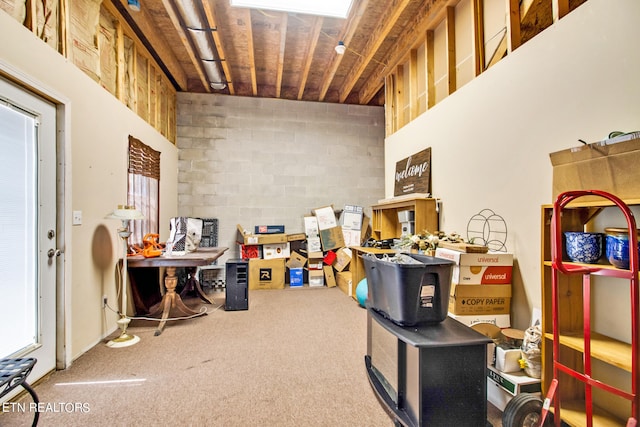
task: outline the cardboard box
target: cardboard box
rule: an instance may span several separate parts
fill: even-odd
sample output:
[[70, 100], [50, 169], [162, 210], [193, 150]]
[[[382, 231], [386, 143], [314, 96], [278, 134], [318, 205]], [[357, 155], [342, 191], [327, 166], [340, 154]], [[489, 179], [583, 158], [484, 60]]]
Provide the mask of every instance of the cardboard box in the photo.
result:
[[285, 264], [284, 259], [274, 259], [270, 260], [258, 259], [249, 259], [249, 290], [266, 289], [284, 289], [285, 283]]
[[312, 211], [315, 216], [317, 221], [318, 227], [320, 231], [329, 229], [337, 227], [339, 225], [334, 211], [332, 206], [327, 206], [325, 207], [317, 208]]
[[239, 250], [242, 259], [261, 258], [261, 246], [257, 245], [249, 245], [239, 244]]
[[285, 226], [283, 225], [258, 225], [254, 227], [254, 233], [257, 234], [276, 234], [285, 233]]
[[355, 289], [352, 283], [352, 273], [349, 271], [342, 271], [335, 274], [337, 286], [347, 295], [355, 298]]
[[520, 367], [519, 360], [521, 357], [521, 352], [519, 348], [504, 348], [500, 346], [497, 346], [495, 355], [495, 368], [499, 371], [503, 373], [513, 373], [522, 371], [522, 368]]
[[309, 252], [322, 252], [322, 246], [319, 233], [318, 224], [317, 220], [315, 216], [305, 216], [304, 219], [305, 234], [307, 242], [307, 248]]
[[303, 268], [301, 267], [296, 267], [298, 268], [293, 268], [289, 269], [290, 280], [289, 281], [290, 287], [293, 288], [303, 287], [304, 282], [303, 275]]
[[350, 264], [352, 257], [352, 253], [351, 249], [345, 247], [340, 249], [336, 253], [336, 258], [332, 265], [334, 269], [338, 272], [342, 271]]
[[345, 205], [340, 220], [340, 224], [342, 228], [344, 246], [360, 246], [361, 242], [363, 215], [363, 209], [361, 206]]
[[468, 326], [472, 326], [479, 323], [489, 323], [497, 326], [502, 329], [511, 327], [510, 318], [509, 314], [469, 315], [459, 315], [449, 312], [448, 316]]
[[[624, 199], [640, 198], [640, 169], [636, 168], [640, 162], [640, 138], [609, 144], [605, 141], [576, 147], [549, 154], [553, 168], [552, 191], [554, 201], [561, 192], [573, 190], [590, 190], [594, 189], [606, 191]], [[588, 201], [591, 197], [581, 197], [580, 200]], [[602, 200], [598, 197], [592, 198], [596, 200]]]
[[452, 283], [457, 284], [512, 284], [513, 254], [500, 252], [478, 253], [465, 253], [450, 249], [438, 247], [434, 256], [455, 261], [456, 265], [453, 270]]
[[321, 268], [320, 270], [308, 270], [308, 278], [309, 286], [312, 287], [320, 287], [324, 286], [324, 272]]
[[322, 251], [327, 251], [340, 248], [345, 246], [344, 237], [341, 226], [337, 226], [332, 228], [320, 230], [320, 238], [322, 246]]
[[512, 285], [478, 285], [452, 284], [450, 290], [449, 305], [448, 309], [451, 313], [460, 315], [481, 314], [510, 314], [510, 308]]
[[304, 267], [305, 266], [307, 262], [307, 258], [298, 252], [292, 251], [290, 255], [290, 257], [286, 264], [286, 267], [291, 269], [292, 268]]
[[329, 265], [325, 265], [323, 268], [324, 274], [324, 281], [327, 287], [329, 288], [337, 286], [337, 285], [334, 273], [333, 267]]
[[294, 234], [288, 234], [287, 237], [287, 241], [291, 242], [296, 241], [302, 241], [306, 240], [306, 236], [305, 233], [298, 233]]
[[245, 229], [239, 224], [237, 224], [237, 243], [247, 245], [259, 245], [281, 243], [287, 243], [287, 235], [282, 233], [276, 234], [264, 234], [260, 235], [245, 233]]
[[267, 244], [263, 245], [263, 259], [269, 259], [290, 258], [290, 247], [288, 241], [287, 243]]
[[307, 265], [310, 270], [321, 270], [323, 267], [324, 260], [324, 256], [322, 251], [318, 251], [320, 252], [308, 252], [307, 257]]
[[510, 400], [516, 395], [522, 393], [536, 393], [541, 392], [541, 380], [527, 376], [524, 372], [508, 373], [503, 373], [498, 371], [493, 367], [489, 366], [487, 369], [487, 400], [499, 409], [503, 411]]

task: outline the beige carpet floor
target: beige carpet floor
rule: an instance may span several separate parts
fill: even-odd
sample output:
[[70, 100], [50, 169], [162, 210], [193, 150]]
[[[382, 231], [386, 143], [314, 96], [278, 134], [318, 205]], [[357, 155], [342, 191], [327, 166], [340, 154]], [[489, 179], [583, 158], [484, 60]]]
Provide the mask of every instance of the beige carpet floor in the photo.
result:
[[[101, 343], [74, 361], [69, 369], [55, 372], [36, 385], [35, 389], [46, 410], [40, 414], [39, 426], [372, 426], [393, 426], [393, 421], [382, 408], [369, 384], [364, 364], [366, 349], [366, 311], [336, 287], [249, 291], [249, 311], [225, 311], [223, 292], [211, 292], [215, 306], [205, 305], [209, 314], [193, 319], [169, 322], [160, 336], [154, 336], [157, 322], [135, 320], [129, 330], [142, 340], [132, 347], [113, 349]], [[32, 414], [12, 409], [0, 414], [0, 426], [30, 426]], [[500, 427], [499, 412], [489, 404], [489, 420], [496, 427]], [[204, 306], [196, 299], [187, 299], [187, 304], [193, 307]], [[32, 399], [26, 396], [18, 401], [28, 404]]]

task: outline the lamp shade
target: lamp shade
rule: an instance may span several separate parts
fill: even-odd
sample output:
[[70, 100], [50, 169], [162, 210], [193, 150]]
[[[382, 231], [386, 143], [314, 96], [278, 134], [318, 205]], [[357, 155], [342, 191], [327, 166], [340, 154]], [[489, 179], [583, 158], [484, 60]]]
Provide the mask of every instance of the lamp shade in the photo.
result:
[[335, 46], [335, 50], [339, 55], [343, 55], [344, 54], [346, 50], [346, 46], [345, 46], [343, 41], [339, 41], [337, 46]]
[[106, 215], [105, 219], [130, 220], [136, 220], [145, 218], [143, 214], [133, 206], [123, 205], [118, 205], [117, 209]]

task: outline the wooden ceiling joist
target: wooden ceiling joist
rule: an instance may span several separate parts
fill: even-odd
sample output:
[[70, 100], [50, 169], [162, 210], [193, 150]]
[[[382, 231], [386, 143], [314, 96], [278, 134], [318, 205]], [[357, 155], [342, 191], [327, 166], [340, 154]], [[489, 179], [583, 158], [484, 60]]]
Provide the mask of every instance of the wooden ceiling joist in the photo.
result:
[[366, 68], [372, 60], [379, 47], [381, 46], [384, 40], [393, 28], [396, 22], [402, 13], [409, 4], [411, 0], [400, 0], [394, 6], [392, 10], [388, 11], [383, 16], [372, 33], [368, 42], [365, 47], [364, 51], [356, 62], [356, 66], [351, 69], [347, 76], [343, 85], [340, 89], [340, 95], [339, 99], [340, 103], [344, 103], [346, 99]]
[[251, 75], [251, 84], [252, 92], [253, 96], [257, 96], [258, 92], [257, 81], [254, 43], [252, 27], [251, 10], [249, 9], [245, 9], [244, 19], [247, 23], [246, 28], [246, 35], [248, 43], [249, 67]]
[[401, 38], [396, 41], [396, 48], [388, 59], [387, 64], [379, 64], [359, 93], [359, 98], [361, 103], [368, 103], [380, 89], [384, 81], [384, 77], [393, 71], [398, 64], [402, 61], [405, 56], [407, 51], [416, 45], [417, 41], [423, 40], [423, 36], [429, 28], [430, 30], [445, 17], [445, 8], [452, 0], [434, 0], [425, 3], [411, 24], [407, 25], [407, 31], [404, 31]]
[[303, 95], [310, 70], [313, 57], [313, 52], [315, 51], [322, 28], [323, 21], [323, 17], [315, 17], [311, 34], [310, 40], [305, 57], [306, 58], [304, 66], [298, 91], [297, 99], [301, 100]]
[[[339, 40], [342, 40], [347, 47], [353, 38], [359, 26], [361, 20], [369, 4], [369, 0], [357, 0], [357, 6], [351, 9], [355, 10], [347, 21], [347, 27], [340, 35]], [[319, 96], [319, 101], [324, 101], [328, 90], [333, 80], [344, 55], [334, 55], [322, 78], [322, 84]]]
[[280, 29], [280, 41], [278, 55], [278, 61], [276, 73], [276, 99], [281, 97], [282, 84], [284, 65], [284, 59], [286, 44], [287, 29], [288, 19], [289, 14], [285, 13], [281, 16]]

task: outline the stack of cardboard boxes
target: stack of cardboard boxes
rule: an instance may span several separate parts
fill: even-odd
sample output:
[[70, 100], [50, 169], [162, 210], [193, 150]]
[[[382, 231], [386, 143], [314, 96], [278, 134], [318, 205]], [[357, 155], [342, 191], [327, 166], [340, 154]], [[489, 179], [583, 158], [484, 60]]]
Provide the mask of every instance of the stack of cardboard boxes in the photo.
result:
[[434, 256], [451, 260], [456, 263], [453, 273], [449, 302], [449, 316], [469, 326], [479, 323], [491, 323], [501, 328], [510, 327], [510, 313], [512, 284], [513, 254], [501, 252], [477, 253], [466, 253], [446, 248], [437, 248]]
[[359, 246], [366, 233], [368, 223], [361, 207], [346, 205], [338, 219], [332, 206], [321, 207], [313, 210], [311, 215], [303, 217], [304, 233], [286, 234], [283, 226], [256, 226], [251, 234], [239, 224], [237, 241], [241, 258], [249, 260], [249, 289], [283, 289], [288, 284], [291, 288], [312, 287], [351, 287], [351, 281], [347, 269], [350, 263], [352, 254], [349, 245]]

